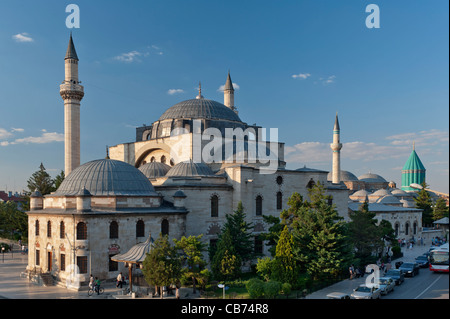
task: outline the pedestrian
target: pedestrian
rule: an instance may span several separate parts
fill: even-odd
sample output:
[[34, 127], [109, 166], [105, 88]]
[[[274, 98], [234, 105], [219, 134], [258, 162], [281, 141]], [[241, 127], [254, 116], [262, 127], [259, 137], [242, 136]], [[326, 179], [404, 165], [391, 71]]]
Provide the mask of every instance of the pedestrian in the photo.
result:
[[123, 282], [123, 277], [121, 272], [120, 272], [117, 277], [116, 288], [119, 288], [119, 285], [121, 289], [122, 288]]
[[97, 295], [99, 295], [100, 285], [101, 283], [99, 279], [97, 278], [99, 277], [95, 277], [94, 284], [95, 291], [97, 292]]
[[92, 274], [90, 274], [89, 285], [89, 289], [93, 290], [94, 286], [94, 278]]
[[23, 244], [21, 247], [21, 254], [24, 255], [25, 253], [25, 247]]
[[352, 280], [353, 278], [354, 272], [354, 268], [353, 263], [349, 268], [349, 270], [350, 278], [348, 279]]

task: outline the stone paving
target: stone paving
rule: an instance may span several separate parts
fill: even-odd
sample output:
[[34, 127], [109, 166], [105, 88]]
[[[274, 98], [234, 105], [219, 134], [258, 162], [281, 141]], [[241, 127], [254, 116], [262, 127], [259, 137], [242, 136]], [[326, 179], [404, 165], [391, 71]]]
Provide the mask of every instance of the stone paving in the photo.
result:
[[[25, 277], [21, 277], [21, 273], [25, 270], [28, 256], [20, 252], [17, 248], [12, 254], [9, 252], [4, 254], [0, 254], [0, 298], [19, 299], [104, 299], [115, 298], [119, 299], [126, 298], [131, 298], [131, 296], [123, 296], [120, 289], [116, 288], [114, 283], [104, 283], [105, 292], [101, 295], [94, 295], [89, 297], [86, 290], [77, 291], [58, 286], [39, 286], [32, 283]], [[351, 280], [347, 279], [330, 286], [307, 296], [306, 299], [325, 299], [328, 293], [337, 291], [342, 292], [346, 292], [351, 291], [360, 284], [364, 283], [365, 277]], [[407, 261], [412, 261], [418, 256], [429, 250], [429, 246], [416, 246], [411, 249], [402, 248], [404, 255], [400, 260]], [[182, 288], [180, 292], [181, 298], [198, 298], [198, 295], [192, 295], [192, 288]], [[172, 295], [164, 298], [174, 298]]]

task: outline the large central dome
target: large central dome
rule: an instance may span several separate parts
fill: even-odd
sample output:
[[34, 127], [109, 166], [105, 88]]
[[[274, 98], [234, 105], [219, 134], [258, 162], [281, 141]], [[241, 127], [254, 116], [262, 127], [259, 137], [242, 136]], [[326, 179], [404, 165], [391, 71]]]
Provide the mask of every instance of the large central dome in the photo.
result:
[[241, 122], [241, 120], [237, 114], [232, 110], [224, 105], [216, 101], [202, 98], [197, 98], [184, 101], [176, 104], [165, 111], [159, 119], [159, 121], [170, 119], [212, 119], [234, 121]]

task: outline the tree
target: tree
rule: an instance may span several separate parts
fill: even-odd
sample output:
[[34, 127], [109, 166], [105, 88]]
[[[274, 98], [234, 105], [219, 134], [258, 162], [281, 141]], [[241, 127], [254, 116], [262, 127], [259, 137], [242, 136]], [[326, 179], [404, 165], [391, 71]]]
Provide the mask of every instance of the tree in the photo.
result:
[[280, 218], [270, 215], [263, 215], [263, 219], [266, 224], [270, 225], [267, 233], [260, 234], [260, 238], [264, 241], [266, 241], [266, 246], [270, 246], [269, 251], [272, 257], [274, 257], [276, 253], [276, 246], [280, 235], [284, 227], [281, 223]]
[[[167, 235], [163, 236], [160, 234], [159, 238], [154, 243], [154, 245], [144, 260], [142, 272], [147, 283], [151, 285], [154, 285], [159, 287], [168, 286], [172, 284], [177, 284], [177, 288], [179, 285], [179, 280], [181, 276], [181, 262], [179, 256], [175, 247], [171, 246]], [[163, 299], [163, 294], [161, 290], [160, 295]]]
[[45, 168], [43, 164], [41, 162], [39, 170], [32, 174], [32, 176], [28, 179], [27, 184], [28, 188], [30, 192], [31, 193], [35, 191], [39, 191], [42, 195], [45, 195], [55, 191], [54, 182], [48, 173], [47, 173]]
[[433, 203], [431, 197], [431, 196], [428, 191], [424, 190], [429, 186], [424, 182], [421, 185], [422, 187], [418, 193], [418, 195], [414, 200], [417, 208], [422, 210], [422, 224], [423, 226], [430, 225], [433, 223], [433, 217], [432, 219], [433, 213], [432, 205]]
[[211, 269], [214, 276], [217, 280], [227, 280], [234, 279], [239, 277], [241, 273], [241, 260], [234, 246], [234, 241], [232, 238], [230, 229], [226, 228], [222, 233], [219, 240], [217, 244], [217, 248], [213, 258], [211, 262]]
[[193, 284], [193, 293], [196, 294], [196, 282], [199, 277], [202, 277], [202, 271], [206, 267], [206, 262], [203, 258], [203, 253], [206, 249], [206, 245], [201, 241], [202, 235], [197, 236], [190, 236], [187, 238], [184, 236], [178, 241], [174, 238], [175, 247], [182, 251], [182, 259], [186, 264], [187, 267], [183, 268], [184, 275], [188, 277], [192, 278]]
[[285, 282], [296, 283], [299, 273], [299, 267], [296, 259], [294, 255], [294, 240], [292, 235], [289, 230], [287, 225], [285, 225], [283, 231], [282, 231], [276, 247], [276, 253], [274, 258], [272, 262], [271, 270], [271, 274], [270, 278], [280, 282]]
[[372, 253], [378, 251], [383, 244], [382, 241], [382, 235], [379, 228], [377, 226], [377, 221], [375, 218], [376, 214], [369, 211], [368, 204], [366, 200], [360, 207], [358, 211], [350, 212], [349, 216], [351, 220], [348, 225], [350, 240], [355, 250], [355, 256], [360, 259], [362, 264], [373, 263]]
[[55, 190], [58, 189], [61, 184], [64, 180], [65, 178], [65, 174], [63, 170], [61, 170], [60, 174], [56, 176], [54, 180], [53, 179], [54, 183], [54, 186]]
[[229, 230], [231, 237], [233, 241], [236, 254], [243, 263], [252, 260], [254, 257], [254, 241], [252, 233], [253, 226], [245, 220], [246, 216], [241, 200], [238, 204], [237, 210], [234, 213], [226, 215], [226, 221], [223, 228]]
[[283, 221], [292, 228], [292, 233], [295, 245], [294, 254], [302, 270], [307, 272], [313, 279], [317, 280], [330, 279], [334, 278], [345, 269], [347, 263], [351, 260], [351, 256], [345, 231], [343, 218], [339, 216], [335, 206], [329, 204], [330, 197], [326, 195], [324, 187], [321, 183], [317, 183], [309, 192], [310, 201], [305, 201], [301, 195], [294, 193], [288, 201], [289, 209], [282, 212]]
[[0, 230], [4, 232], [3, 236], [13, 239], [13, 235], [14, 231], [18, 231], [25, 239], [28, 235], [28, 216], [23, 212], [17, 208], [17, 204], [11, 200], [7, 202], [0, 202]]
[[446, 203], [445, 199], [441, 198], [442, 197], [438, 198], [433, 209], [433, 220], [435, 221], [441, 219], [445, 217], [449, 217], [449, 208], [446, 204]]

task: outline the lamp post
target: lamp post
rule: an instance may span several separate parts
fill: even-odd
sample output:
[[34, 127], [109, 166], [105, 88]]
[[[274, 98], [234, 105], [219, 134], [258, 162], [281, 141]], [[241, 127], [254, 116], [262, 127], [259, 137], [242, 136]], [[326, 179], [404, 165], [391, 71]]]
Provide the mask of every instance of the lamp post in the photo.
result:
[[2, 247], [2, 261], [4, 264], [4, 255], [5, 247]]

